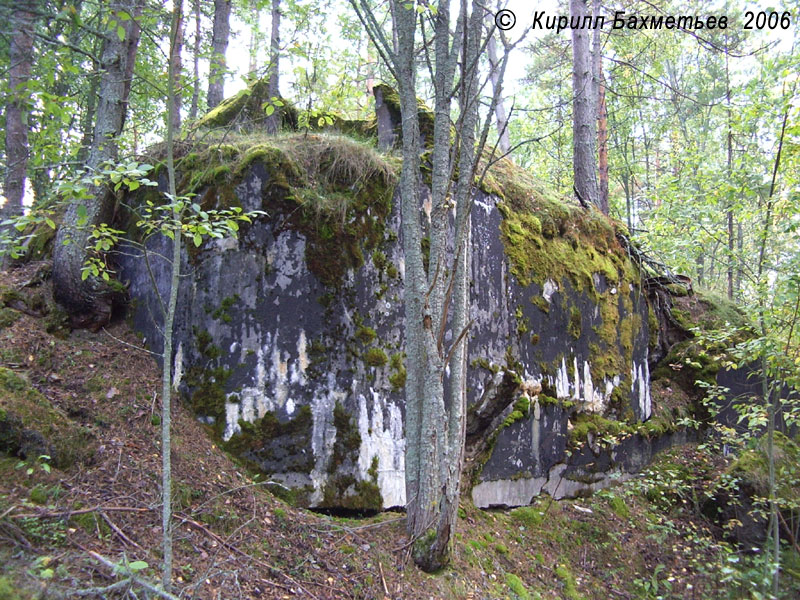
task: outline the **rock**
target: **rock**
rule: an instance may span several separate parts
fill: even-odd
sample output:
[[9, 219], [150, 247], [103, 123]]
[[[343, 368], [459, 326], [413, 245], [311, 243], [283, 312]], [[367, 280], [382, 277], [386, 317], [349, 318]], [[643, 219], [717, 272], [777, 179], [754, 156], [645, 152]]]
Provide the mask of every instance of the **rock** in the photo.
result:
[[[206, 207], [232, 204], [269, 213], [241, 231], [238, 240], [213, 240], [184, 253], [182, 278], [175, 334], [175, 379], [186, 399], [223, 445], [279, 483], [294, 490], [295, 500], [310, 506], [370, 510], [405, 505], [404, 459], [403, 260], [398, 206], [386, 192], [388, 180], [360, 178], [357, 173], [338, 183], [339, 213], [320, 200], [316, 214], [299, 200], [311, 194], [301, 177], [314, 161], [290, 164], [307, 143], [327, 144], [323, 161], [338, 153], [362, 152], [349, 142], [318, 135], [299, 138], [293, 151], [263, 148], [255, 158], [242, 149], [225, 179], [206, 184], [197, 195]], [[648, 356], [648, 305], [636, 269], [616, 239], [614, 225], [599, 214], [569, 207], [536, 191], [528, 176], [502, 160], [476, 192], [472, 215], [471, 316], [474, 321], [469, 342], [469, 392], [468, 452], [475, 466], [473, 498], [479, 506], [524, 504], [541, 491], [567, 495], [598, 487], [602, 468], [616, 474], [624, 460], [615, 455], [567, 458], [568, 420], [576, 414], [595, 414], [633, 426], [651, 416]], [[160, 351], [158, 303], [143, 261], [123, 256], [119, 267], [133, 299], [132, 324]], [[169, 295], [169, 280], [170, 240], [156, 236], [149, 241], [151, 267], [162, 297]], [[650, 456], [652, 445], [633, 450]]]

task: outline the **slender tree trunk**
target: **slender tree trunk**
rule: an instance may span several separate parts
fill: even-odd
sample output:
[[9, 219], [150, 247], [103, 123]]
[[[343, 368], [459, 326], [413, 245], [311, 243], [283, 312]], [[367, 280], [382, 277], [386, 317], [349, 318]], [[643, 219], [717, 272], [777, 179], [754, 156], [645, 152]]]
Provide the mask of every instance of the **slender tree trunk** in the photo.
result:
[[728, 185], [726, 217], [727, 225], [728, 247], [727, 274], [727, 293], [728, 299], [733, 300], [734, 296], [734, 271], [735, 251], [733, 196], [731, 185], [732, 180], [733, 143], [730, 77], [727, 31], [725, 37], [725, 62], [727, 129], [727, 173]]
[[195, 31], [193, 43], [193, 90], [189, 116], [190, 120], [194, 120], [197, 118], [200, 92], [199, 63], [201, 48], [201, 15], [200, 0], [193, 0], [193, 8], [195, 27]]
[[[596, 125], [596, 111], [594, 105], [591, 57], [587, 30], [579, 28], [572, 30], [573, 47], [573, 159], [574, 189], [582, 203], [591, 204], [599, 207], [599, 198], [595, 155]], [[570, 9], [571, 19], [582, 21], [588, 14], [586, 0], [570, 0]]]
[[423, 301], [426, 283], [421, 249], [420, 198], [420, 135], [417, 115], [415, 47], [416, 12], [404, 9], [402, 0], [392, 0], [391, 4], [394, 26], [391, 31], [397, 40], [393, 43], [396, 52], [395, 63], [401, 114], [403, 164], [399, 185], [399, 193], [401, 205], [403, 248], [405, 265], [404, 280], [405, 336], [407, 377], [405, 390], [406, 408], [406, 445], [405, 470], [407, 505], [407, 531], [414, 539], [425, 529], [424, 506], [420, 501], [420, 465], [422, 410], [424, 390], [423, 365], [424, 359], [422, 339], [423, 331]]
[[172, 115], [172, 126], [175, 132], [179, 131], [181, 126], [181, 107], [182, 103], [180, 82], [182, 69], [182, 60], [181, 56], [184, 40], [184, 27], [183, 0], [173, 0], [175, 8], [174, 11], [174, 17], [176, 20], [176, 28], [174, 40], [170, 47], [171, 59], [171, 67], [174, 77], [172, 83], [175, 88], [174, 92], [170, 96]]
[[[609, 214], [609, 189], [608, 166], [608, 139], [607, 112], [605, 96], [605, 81], [603, 71], [603, 64], [601, 38], [602, 30], [598, 28], [594, 30], [593, 41], [593, 73], [596, 91], [598, 167], [598, 206], [605, 216]], [[600, 0], [593, 0], [593, 16], [597, 17], [600, 13]]]
[[226, 70], [226, 54], [230, 33], [230, 26], [231, 0], [214, 0], [214, 10], [212, 40], [212, 56], [209, 74], [208, 103], [209, 110], [215, 107], [224, 99], [224, 78]]
[[[404, 266], [405, 346], [407, 374], [405, 396], [407, 530], [413, 541], [412, 554], [417, 565], [429, 572], [447, 564], [456, 523], [464, 450], [466, 386], [466, 340], [468, 323], [470, 206], [477, 160], [486, 141], [500, 93], [498, 84], [483, 125], [479, 144], [475, 144], [480, 105], [479, 64], [485, 8], [473, 0], [470, 12], [467, 0], [461, 0], [457, 23], [451, 28], [449, 1], [439, 2], [433, 21], [431, 73], [435, 99], [433, 139], [424, 141], [431, 154], [430, 257], [427, 272], [422, 261], [421, 186], [420, 161], [425, 149], [420, 138], [416, 84], [417, 52], [415, 36], [419, 14], [403, 0], [391, 0], [392, 38], [383, 32], [367, 0], [349, 0], [397, 81], [401, 116], [403, 165], [398, 190], [401, 207]], [[451, 136], [451, 107], [455, 95], [460, 100], [455, 149]], [[499, 85], [508, 60], [506, 56], [500, 68]], [[455, 207], [455, 227], [451, 224]]]
[[[504, 102], [501, 96], [495, 108], [495, 116], [499, 140], [498, 147], [503, 154], [508, 153], [510, 149], [510, 144], [508, 126], [508, 120]], [[487, 48], [490, 68], [492, 85], [496, 94], [499, 94], [498, 87], [502, 87], [499, 81], [499, 76], [498, 72], [499, 62], [497, 54], [496, 41], [493, 34], [488, 39]]]
[[[165, 591], [170, 591], [173, 559], [173, 546], [171, 492], [172, 485], [171, 462], [171, 400], [172, 378], [172, 337], [180, 278], [182, 233], [180, 228], [174, 232], [172, 243], [171, 284], [164, 328], [164, 341], [162, 361], [162, 505], [162, 527], [163, 555], [162, 586]], [[176, 61], [171, 60], [169, 64], [166, 120], [167, 130], [167, 162], [168, 190], [173, 202], [176, 202], [177, 193], [175, 175], [173, 141], [176, 130], [175, 124], [174, 97], [176, 93], [175, 81], [179, 72], [176, 68]], [[174, 58], [176, 48], [181, 44], [182, 1], [175, 4], [172, 23], [170, 50]], [[181, 212], [176, 203], [173, 210], [173, 220], [180, 222]]]
[[9, 48], [9, 63], [8, 80], [10, 100], [6, 107], [6, 122], [5, 149], [7, 165], [4, 186], [6, 202], [0, 211], [0, 219], [21, 215], [29, 153], [28, 132], [28, 116], [31, 99], [27, 85], [30, 78], [33, 55], [33, 36], [36, 2], [29, 5], [22, 5], [11, 12], [11, 36]]
[[258, 68], [258, 57], [260, 46], [261, 33], [260, 28], [261, 12], [257, 0], [251, 0], [249, 6], [252, 23], [250, 29], [250, 38], [248, 50], [249, 58], [248, 73], [251, 78], [255, 78]]
[[[281, 19], [280, 4], [280, 0], [272, 0], [271, 11], [270, 59], [268, 70], [268, 89], [269, 101], [280, 98], [279, 82], [280, 44], [280, 25]], [[278, 132], [280, 125], [282, 111], [277, 109], [266, 119], [265, 126], [266, 131], [273, 134]]]
[[736, 271], [735, 294], [738, 299], [741, 295], [742, 285], [742, 281], [744, 274], [744, 238], [742, 222], [737, 219], [737, 262]]
[[[767, 455], [769, 470], [769, 499], [770, 513], [769, 530], [772, 543], [771, 551], [773, 563], [772, 584], [774, 597], [778, 597], [780, 570], [780, 548], [779, 525], [775, 470], [774, 435], [776, 416], [778, 410], [779, 394], [772, 393], [768, 379], [768, 363], [765, 346], [762, 350], [762, 393], [769, 410]], [[789, 114], [788, 106], [784, 113], [772, 175], [771, 182], [759, 244], [757, 271], [759, 322], [762, 338], [767, 337], [766, 314], [766, 282], [765, 271], [767, 243], [772, 231], [773, 219], [773, 201]]]
[[[74, 325], [99, 327], [110, 319], [114, 294], [101, 280], [91, 277], [82, 281], [81, 272], [87, 257], [86, 247], [92, 227], [108, 221], [112, 201], [107, 188], [102, 186], [93, 190], [93, 199], [86, 201], [74, 202], [68, 207], [54, 247], [53, 274], [54, 297], [70, 314]], [[134, 17], [106, 30], [102, 59], [100, 87], [93, 141], [86, 165], [93, 170], [106, 161], [115, 161], [117, 157], [117, 139], [123, 128], [130, 83], [129, 79], [139, 39], [138, 15], [141, 7], [141, 0], [120, 0], [110, 5], [112, 14], [122, 11]], [[118, 34], [118, 27], [125, 29], [122, 40]]]

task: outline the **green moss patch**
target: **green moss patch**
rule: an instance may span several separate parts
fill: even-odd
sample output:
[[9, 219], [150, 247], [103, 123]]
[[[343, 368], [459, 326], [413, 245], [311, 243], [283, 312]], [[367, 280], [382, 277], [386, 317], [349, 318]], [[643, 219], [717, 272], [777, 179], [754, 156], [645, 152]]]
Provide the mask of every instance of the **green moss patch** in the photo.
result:
[[257, 468], [268, 473], [277, 471], [288, 472], [310, 473], [314, 466], [314, 456], [308, 450], [311, 446], [311, 438], [313, 426], [313, 419], [310, 406], [304, 405], [298, 409], [297, 414], [287, 421], [281, 422], [274, 413], [268, 412], [260, 419], [252, 423], [239, 421], [241, 431], [233, 436], [229, 441], [223, 444], [224, 448], [243, 458]]
[[50, 464], [61, 469], [65, 469], [80, 461], [86, 460], [94, 451], [89, 439], [89, 433], [56, 408], [24, 378], [8, 369], [0, 367], [0, 450], [20, 457], [34, 460], [43, 455], [50, 456]]
[[[272, 218], [280, 218], [281, 223], [293, 227], [306, 237], [306, 262], [310, 270], [327, 286], [336, 287], [348, 270], [360, 268], [368, 255], [380, 263], [379, 247], [386, 239], [386, 221], [391, 210], [393, 190], [400, 165], [378, 153], [371, 143], [336, 134], [216, 134], [211, 132], [200, 145], [180, 149], [176, 167], [179, 175], [179, 192], [197, 194], [196, 200], [206, 211], [241, 206], [234, 189], [258, 163], [267, 173], [262, 182], [260, 209]], [[157, 194], [145, 190], [140, 198], [157, 202]], [[157, 162], [160, 149], [156, 149], [153, 161]]]
[[366, 364], [372, 367], [379, 367], [384, 366], [388, 361], [388, 357], [383, 349], [376, 347], [371, 347], [363, 354], [363, 359]]
[[349, 413], [337, 402], [334, 408], [334, 418], [333, 423], [336, 430], [336, 437], [327, 470], [328, 478], [323, 491], [323, 499], [320, 507], [343, 509], [370, 513], [383, 509], [383, 500], [378, 483], [378, 457], [373, 457], [368, 473], [369, 480], [359, 480], [349, 472], [347, 466], [351, 469], [357, 464], [361, 443], [361, 437]]

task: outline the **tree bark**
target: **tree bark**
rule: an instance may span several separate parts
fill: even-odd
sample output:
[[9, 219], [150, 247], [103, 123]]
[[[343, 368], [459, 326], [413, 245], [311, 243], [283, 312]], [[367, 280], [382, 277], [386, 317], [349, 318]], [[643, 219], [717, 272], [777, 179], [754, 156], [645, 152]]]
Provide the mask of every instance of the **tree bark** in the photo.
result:
[[[603, 71], [603, 63], [601, 39], [602, 29], [598, 28], [594, 30], [593, 43], [593, 73], [596, 96], [596, 105], [598, 164], [598, 206], [603, 214], [609, 215], [609, 183], [608, 160], [608, 135], [607, 112], [605, 93], [605, 81]], [[600, 13], [600, 0], [594, 0], [593, 7], [593, 15], [595, 19]]]
[[[502, 96], [497, 103], [495, 109], [495, 115], [499, 141], [498, 142], [498, 147], [503, 154], [509, 153], [510, 145], [508, 126], [508, 118]], [[492, 85], [497, 95], [498, 93], [498, 87], [500, 87], [498, 68], [499, 62], [497, 54], [496, 41], [493, 34], [488, 38], [487, 47]]]
[[179, 131], [181, 126], [181, 107], [182, 103], [181, 92], [182, 87], [180, 83], [182, 67], [182, 60], [181, 56], [184, 40], [184, 25], [183, 0], [174, 0], [174, 18], [176, 21], [176, 29], [174, 35], [174, 40], [170, 47], [171, 61], [171, 65], [173, 76], [172, 84], [175, 88], [174, 92], [170, 95], [170, 99], [172, 114], [172, 125], [174, 132]]
[[[92, 190], [92, 200], [74, 202], [69, 205], [56, 237], [53, 260], [53, 275], [54, 297], [69, 313], [75, 326], [99, 327], [109, 321], [116, 294], [101, 281], [91, 277], [82, 281], [81, 272], [88, 255], [86, 247], [92, 227], [108, 221], [112, 206], [112, 199], [106, 186], [100, 186]], [[104, 162], [117, 160], [117, 139], [123, 128], [133, 66], [140, 33], [137, 17], [141, 8], [141, 0], [119, 0], [111, 4], [111, 13], [123, 11], [132, 17], [107, 30], [105, 34], [97, 115], [92, 146], [89, 152], [87, 167], [94, 170]], [[117, 26], [124, 28], [124, 39], [119, 38]]]
[[261, 12], [257, 0], [250, 0], [249, 8], [251, 21], [250, 28], [250, 38], [248, 50], [249, 56], [248, 74], [251, 79], [257, 77], [258, 63], [258, 57], [261, 39], [260, 24]]
[[212, 38], [212, 56], [209, 74], [208, 103], [209, 110], [215, 107], [224, 99], [224, 78], [226, 70], [226, 54], [230, 33], [230, 26], [231, 0], [214, 0], [214, 12]]
[[[171, 585], [173, 554], [172, 510], [171, 501], [172, 496], [171, 445], [171, 406], [173, 347], [172, 340], [181, 269], [181, 251], [182, 229], [173, 230], [170, 292], [164, 327], [164, 341], [162, 361], [162, 416], [161, 420], [162, 454], [162, 547], [163, 553], [162, 588], [169, 593]], [[174, 98], [177, 94], [175, 84], [179, 71], [175, 69], [177, 63], [171, 59], [168, 72], [168, 83], [166, 124], [167, 128], [167, 161], [168, 191], [174, 203], [177, 197], [173, 142], [176, 130], [175, 121]], [[174, 8], [170, 40], [171, 54], [174, 58], [176, 48], [181, 44], [182, 12], [182, 1], [178, 0]], [[173, 209], [173, 220], [180, 223], [181, 212], [176, 203]]]
[[[412, 553], [417, 566], [430, 572], [447, 564], [456, 525], [466, 423], [466, 343], [468, 323], [470, 207], [477, 160], [488, 136], [507, 59], [502, 60], [496, 89], [482, 126], [480, 141], [475, 144], [480, 105], [479, 56], [482, 45], [484, 7], [474, 0], [470, 8], [466, 0], [461, 0], [457, 23], [451, 28], [449, 0], [441, 0], [431, 18], [434, 30], [428, 55], [434, 94], [433, 139], [420, 140], [416, 78], [417, 59], [416, 32], [420, 18], [414, 6], [402, 0], [392, 0], [390, 7], [393, 23], [391, 36], [384, 33], [367, 0], [349, 0], [397, 82], [401, 116], [403, 166], [397, 192], [401, 208], [404, 261], [404, 288], [406, 368], [405, 461], [407, 530], [413, 541]], [[421, 252], [422, 231], [420, 157], [430, 148], [431, 176], [429, 225], [430, 257], [426, 271]], [[459, 98], [459, 111], [455, 128], [450, 121], [453, 97]], [[450, 135], [456, 130], [455, 145]]]
[[9, 48], [9, 63], [8, 80], [10, 100], [6, 108], [6, 124], [5, 147], [7, 166], [4, 187], [6, 202], [0, 211], [0, 217], [5, 218], [21, 215], [29, 153], [28, 130], [28, 112], [31, 101], [30, 93], [27, 87], [31, 72], [33, 51], [33, 32], [35, 21], [34, 10], [36, 3], [24, 4], [12, 11], [11, 22], [12, 31]]
[[193, 0], [193, 9], [195, 25], [195, 31], [193, 43], [193, 90], [189, 116], [190, 120], [195, 120], [198, 114], [198, 110], [200, 90], [199, 67], [199, 62], [201, 46], [201, 15], [200, 0]]
[[[596, 170], [595, 150], [596, 130], [596, 111], [594, 106], [592, 68], [588, 33], [584, 28], [572, 29], [573, 47], [573, 168], [575, 192], [582, 203], [591, 204], [600, 207]], [[588, 14], [586, 0], [570, 0], [571, 20], [582, 22]]]
[[[279, 84], [280, 37], [280, 25], [281, 19], [280, 4], [280, 0], [272, 0], [271, 11], [270, 60], [268, 67], [268, 91], [269, 101], [271, 102], [280, 97]], [[265, 128], [268, 133], [278, 133], [282, 111], [276, 106], [274, 112], [265, 120]]]

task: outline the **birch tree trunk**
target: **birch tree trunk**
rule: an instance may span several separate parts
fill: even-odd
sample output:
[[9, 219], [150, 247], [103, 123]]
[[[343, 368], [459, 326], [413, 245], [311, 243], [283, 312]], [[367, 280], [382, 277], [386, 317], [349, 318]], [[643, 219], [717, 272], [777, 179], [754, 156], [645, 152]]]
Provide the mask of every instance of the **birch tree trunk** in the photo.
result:
[[212, 40], [212, 55], [209, 73], [208, 104], [209, 109], [216, 107], [224, 98], [224, 78], [226, 70], [226, 54], [230, 33], [230, 26], [231, 0], [214, 0], [214, 10]]
[[[112, 207], [112, 199], [104, 186], [92, 190], [93, 196], [91, 200], [71, 203], [67, 209], [62, 224], [57, 233], [53, 259], [53, 287], [55, 300], [67, 310], [75, 326], [99, 327], [109, 321], [115, 293], [99, 279], [90, 277], [84, 281], [81, 277], [81, 270], [87, 258], [87, 245], [92, 227], [107, 221]], [[140, 33], [137, 17], [141, 8], [141, 0], [119, 0], [111, 4], [110, 11], [114, 14], [124, 11], [133, 18], [115, 24], [105, 32], [104, 48], [102, 56], [101, 76], [93, 140], [86, 166], [93, 170], [106, 161], [116, 161], [118, 151], [117, 139], [123, 128], [133, 66]], [[124, 36], [120, 39], [118, 27], [124, 28]]]
[[7, 165], [4, 184], [5, 204], [0, 211], [0, 220], [22, 214], [22, 204], [24, 193], [29, 151], [28, 134], [28, 113], [31, 99], [27, 84], [30, 78], [33, 53], [33, 33], [36, 3], [32, 2], [29, 6], [24, 4], [11, 12], [11, 35], [9, 49], [9, 58], [8, 83], [10, 100], [6, 107], [5, 149]]
[[[578, 28], [572, 29], [573, 49], [573, 163], [574, 189], [581, 203], [600, 206], [596, 170], [595, 150], [596, 130], [596, 114], [593, 95], [594, 90], [588, 30]], [[582, 22], [588, 15], [586, 0], [570, 0], [571, 22]]]

